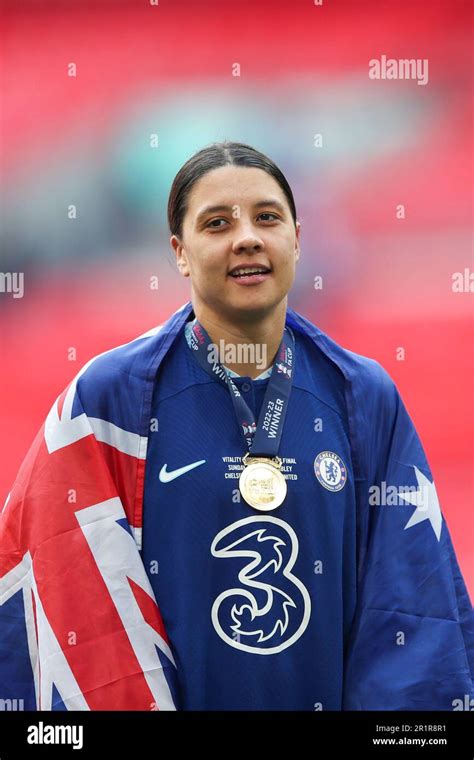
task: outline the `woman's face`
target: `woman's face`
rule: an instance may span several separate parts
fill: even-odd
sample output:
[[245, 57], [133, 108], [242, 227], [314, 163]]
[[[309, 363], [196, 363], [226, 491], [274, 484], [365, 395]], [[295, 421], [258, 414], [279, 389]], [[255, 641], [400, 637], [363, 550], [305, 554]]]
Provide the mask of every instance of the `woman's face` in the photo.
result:
[[[286, 297], [294, 281], [296, 264], [300, 254], [299, 242], [300, 224], [295, 227], [286, 197], [276, 180], [263, 170], [256, 168], [226, 166], [212, 170], [198, 180], [188, 196], [188, 208], [184, 219], [181, 240], [173, 235], [170, 241], [176, 253], [178, 268], [185, 278], [190, 276], [194, 303], [198, 301], [217, 313], [238, 317], [253, 316], [270, 312]], [[268, 274], [247, 280], [233, 276], [229, 273], [237, 267], [252, 264], [270, 269]]]

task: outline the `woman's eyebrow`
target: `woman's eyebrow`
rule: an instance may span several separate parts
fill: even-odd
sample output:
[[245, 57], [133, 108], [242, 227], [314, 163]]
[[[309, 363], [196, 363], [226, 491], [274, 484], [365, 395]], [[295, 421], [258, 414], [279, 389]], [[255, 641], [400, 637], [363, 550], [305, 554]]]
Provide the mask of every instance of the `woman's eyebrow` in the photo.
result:
[[[231, 211], [235, 207], [223, 204], [219, 204], [217, 205], [207, 206], [199, 212], [196, 218], [196, 222], [197, 224], [206, 216], [211, 213], [222, 211]], [[253, 204], [253, 208], [258, 208], [272, 206], [278, 209], [284, 214], [284, 207], [282, 203], [276, 199], [267, 199], [265, 200], [260, 200]]]

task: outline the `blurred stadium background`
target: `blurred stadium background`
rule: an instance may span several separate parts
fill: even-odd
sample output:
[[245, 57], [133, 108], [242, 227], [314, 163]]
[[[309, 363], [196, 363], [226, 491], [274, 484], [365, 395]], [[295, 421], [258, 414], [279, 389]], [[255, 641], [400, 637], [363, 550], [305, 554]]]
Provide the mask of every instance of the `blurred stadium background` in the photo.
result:
[[[3, 1], [3, 73], [1, 83], [1, 272], [24, 272], [24, 298], [0, 293], [1, 405], [0, 502], [4, 502], [20, 463], [55, 398], [90, 356], [129, 340], [162, 321], [189, 298], [189, 285], [175, 270], [166, 222], [167, 195], [177, 169], [195, 150], [217, 139], [244, 140], [267, 153], [281, 166], [293, 188], [302, 229], [302, 257], [289, 303], [346, 347], [379, 360], [394, 378], [423, 441], [467, 585], [474, 596], [473, 477], [474, 372], [472, 292], [453, 293], [452, 274], [472, 267], [472, 49], [470, 3], [459, 0], [328, 2], [316, 7], [312, 0], [246, 2], [150, 1], [41, 2]], [[429, 59], [429, 83], [425, 86], [409, 80], [369, 80], [368, 61], [380, 57]], [[312, 287], [316, 275], [323, 275], [323, 291]], [[406, 206], [406, 219], [396, 218], [397, 204]], [[69, 63], [77, 64], [77, 77], [66, 76]], [[77, 206], [77, 219], [68, 219], [68, 205]], [[232, 64], [239, 62], [242, 76], [232, 77]], [[323, 148], [313, 146], [316, 133], [323, 134]], [[152, 133], [159, 134], [158, 148], [149, 147]], [[404, 362], [395, 357], [398, 346], [406, 350]], [[149, 289], [152, 276], [158, 276], [159, 290]], [[70, 347], [77, 349], [76, 361], [68, 360]]]

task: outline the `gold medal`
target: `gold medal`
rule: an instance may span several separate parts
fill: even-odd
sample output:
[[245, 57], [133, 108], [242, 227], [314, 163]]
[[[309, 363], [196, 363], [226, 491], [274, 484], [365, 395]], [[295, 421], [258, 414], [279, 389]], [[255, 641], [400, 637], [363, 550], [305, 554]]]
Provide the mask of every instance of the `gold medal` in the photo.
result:
[[239, 482], [239, 489], [246, 502], [251, 506], [262, 511], [271, 511], [281, 505], [286, 497], [287, 487], [286, 481], [281, 469], [282, 460], [278, 457], [251, 457], [248, 452], [243, 458], [244, 468], [240, 475]]

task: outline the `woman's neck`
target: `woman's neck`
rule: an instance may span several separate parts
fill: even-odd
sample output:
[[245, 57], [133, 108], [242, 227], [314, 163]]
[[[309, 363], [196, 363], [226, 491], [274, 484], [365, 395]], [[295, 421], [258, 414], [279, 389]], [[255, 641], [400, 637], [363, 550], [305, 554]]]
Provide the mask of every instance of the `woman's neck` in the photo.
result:
[[274, 360], [282, 339], [286, 319], [287, 299], [285, 298], [272, 312], [252, 319], [230, 319], [222, 313], [217, 314], [205, 304], [193, 302], [194, 314], [209, 335], [219, 354], [219, 362], [240, 375], [255, 378], [273, 364]]

